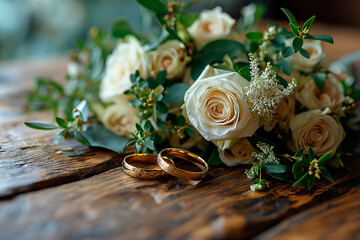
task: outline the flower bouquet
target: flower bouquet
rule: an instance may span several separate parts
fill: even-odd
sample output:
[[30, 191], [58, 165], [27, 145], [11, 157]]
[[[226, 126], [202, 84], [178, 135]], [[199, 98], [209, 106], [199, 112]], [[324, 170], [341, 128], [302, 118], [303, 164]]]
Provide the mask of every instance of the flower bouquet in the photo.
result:
[[43, 130], [60, 129], [57, 136], [62, 138], [73, 137], [82, 143], [90, 146], [106, 148], [121, 153], [132, 146], [132, 151], [145, 153], [150, 152], [156, 153], [169, 146], [187, 149], [198, 153], [211, 165], [224, 164], [231, 167], [241, 164], [252, 165], [245, 175], [255, 180], [250, 189], [255, 191], [267, 188], [269, 183], [262, 177], [264, 172], [274, 178], [295, 182], [294, 186], [305, 184], [312, 188], [315, 179], [323, 177], [332, 181], [326, 166], [339, 167], [344, 165], [340, 157], [350, 152], [357, 142], [359, 121], [354, 113], [355, 103], [360, 97], [359, 88], [354, 86], [354, 79], [343, 72], [331, 72], [322, 65], [324, 54], [320, 42], [334, 43], [330, 36], [310, 34], [310, 28], [316, 16], [309, 18], [303, 25], [299, 25], [292, 13], [286, 9], [281, 9], [289, 19], [289, 29], [283, 28], [274, 23], [269, 25], [265, 32], [255, 31], [255, 25], [265, 11], [262, 5], [249, 5], [242, 10], [243, 17], [237, 22], [219, 7], [199, 13], [190, 13], [186, 11], [192, 3], [170, 0], [166, 4], [159, 0], [136, 0], [140, 5], [149, 10], [163, 29], [157, 38], [149, 39], [134, 31], [125, 20], [116, 21], [108, 32], [103, 32], [94, 27], [87, 42], [76, 42], [79, 50], [72, 52], [64, 88], [50, 79], [38, 79], [36, 88], [29, 96], [29, 106], [34, 109], [44, 108], [53, 109], [56, 115], [60, 109], [63, 115], [54, 119], [56, 124], [24, 123], [30, 127]]

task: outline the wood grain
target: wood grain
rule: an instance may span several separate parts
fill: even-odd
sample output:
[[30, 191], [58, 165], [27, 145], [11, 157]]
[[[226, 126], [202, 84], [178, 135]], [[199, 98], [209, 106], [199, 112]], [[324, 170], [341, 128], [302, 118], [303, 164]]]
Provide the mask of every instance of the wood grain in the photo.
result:
[[[123, 157], [109, 151], [99, 151], [99, 149], [91, 149], [72, 142], [64, 142], [59, 146], [53, 142], [52, 138], [56, 131], [39, 131], [28, 128], [24, 126], [24, 121], [28, 121], [51, 122], [53, 113], [49, 112], [32, 113], [24, 116], [24, 96], [31, 88], [36, 77], [39, 76], [52, 77], [59, 81], [63, 78], [66, 68], [67, 61], [63, 60], [50, 60], [46, 61], [23, 61], [15, 63], [5, 63], [0, 66], [0, 124], [1, 128], [0, 135], [0, 199], [9, 198], [21, 193], [53, 186], [85, 178], [105, 171], [120, 166]], [[59, 154], [61, 151], [67, 153], [78, 151], [86, 151], [85, 156], [69, 157], [65, 154]]]
[[268, 239], [284, 240], [293, 239], [305, 239], [309, 240], [316, 239], [326, 239], [330, 240], [345, 239], [360, 239], [360, 186], [357, 186], [348, 193], [338, 198], [298, 214], [285, 220], [278, 225], [268, 230], [256, 238], [257, 240]]
[[[320, 182], [314, 190], [309, 191], [304, 187], [294, 188], [290, 185], [273, 181], [271, 190], [259, 193], [252, 192], [249, 188], [250, 180], [245, 177], [244, 168], [212, 168], [208, 177], [196, 186], [178, 182], [174, 179], [158, 181], [143, 181], [132, 178], [124, 174], [120, 167], [81, 181], [18, 196], [14, 200], [0, 202], [0, 233], [3, 239], [156, 239], [212, 239], [227, 238], [246, 239], [255, 235], [290, 215], [345, 193], [358, 184], [360, 179], [360, 171], [353, 171], [351, 175], [339, 170], [334, 176], [336, 181], [330, 185], [326, 182]], [[360, 166], [360, 161], [353, 161], [352, 168], [356, 169]]]

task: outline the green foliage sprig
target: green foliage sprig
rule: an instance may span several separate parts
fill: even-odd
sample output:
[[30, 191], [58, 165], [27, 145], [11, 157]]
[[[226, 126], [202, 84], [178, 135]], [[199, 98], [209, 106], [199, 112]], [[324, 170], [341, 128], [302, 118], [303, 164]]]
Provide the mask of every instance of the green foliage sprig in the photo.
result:
[[189, 137], [195, 136], [194, 130], [186, 123], [186, 119], [180, 112], [173, 114], [170, 110], [171, 106], [174, 105], [178, 108], [183, 101], [185, 93], [188, 88], [187, 84], [167, 81], [167, 73], [166, 70], [160, 71], [155, 79], [150, 77], [143, 79], [138, 71], [135, 74], [131, 75], [132, 87], [124, 93], [135, 99], [130, 101], [130, 104], [138, 109], [141, 114], [140, 121], [141, 124], [136, 124], [136, 131], [131, 133], [134, 139], [128, 143], [128, 147], [135, 144], [136, 148], [136, 152], [140, 152], [157, 151], [156, 146], [160, 147], [165, 141], [164, 136], [169, 136], [173, 131], [177, 133], [180, 139], [180, 141]]

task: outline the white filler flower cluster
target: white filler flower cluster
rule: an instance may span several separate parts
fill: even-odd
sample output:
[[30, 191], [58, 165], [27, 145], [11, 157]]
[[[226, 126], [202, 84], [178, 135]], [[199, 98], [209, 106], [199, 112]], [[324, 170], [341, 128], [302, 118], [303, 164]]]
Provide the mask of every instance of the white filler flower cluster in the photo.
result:
[[258, 62], [254, 55], [251, 52], [249, 55], [250, 59], [251, 79], [250, 85], [245, 89], [245, 98], [249, 106], [249, 111], [256, 117], [260, 117], [266, 119], [271, 118], [275, 112], [281, 100], [285, 97], [290, 95], [293, 91], [296, 86], [296, 82], [294, 78], [291, 83], [288, 84], [287, 88], [281, 85], [276, 78], [276, 76], [273, 72], [269, 61], [264, 71], [260, 72], [260, 70], [258, 66]]

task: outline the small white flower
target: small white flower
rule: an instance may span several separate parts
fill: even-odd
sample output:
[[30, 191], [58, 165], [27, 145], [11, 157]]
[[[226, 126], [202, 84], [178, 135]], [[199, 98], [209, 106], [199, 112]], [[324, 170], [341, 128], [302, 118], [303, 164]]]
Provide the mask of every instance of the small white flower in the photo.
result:
[[273, 72], [271, 68], [270, 63], [268, 63], [264, 71], [260, 74], [260, 70], [258, 67], [258, 62], [254, 55], [250, 53], [249, 55], [250, 59], [250, 66], [251, 72], [250, 72], [252, 79], [249, 86], [245, 88], [245, 98], [249, 106], [250, 106], [249, 111], [257, 117], [261, 117], [265, 119], [272, 117], [281, 101], [284, 97], [289, 96], [293, 91], [296, 86], [296, 82], [294, 78], [291, 83], [286, 88], [278, 83], [276, 76]]

